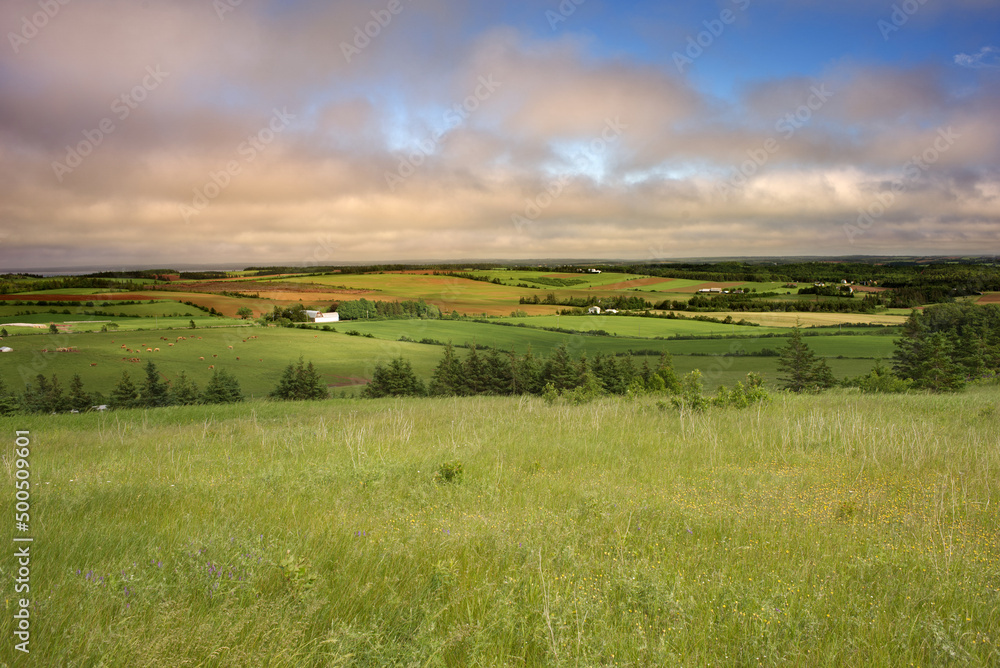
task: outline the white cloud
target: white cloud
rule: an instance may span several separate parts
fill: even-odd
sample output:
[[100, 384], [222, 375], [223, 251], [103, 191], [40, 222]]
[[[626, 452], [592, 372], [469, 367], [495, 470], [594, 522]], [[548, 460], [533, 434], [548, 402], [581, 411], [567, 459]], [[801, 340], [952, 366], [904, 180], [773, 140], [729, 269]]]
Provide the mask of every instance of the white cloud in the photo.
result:
[[954, 56], [954, 61], [957, 65], [973, 69], [1000, 69], [1000, 49], [990, 46], [983, 46], [978, 53], [972, 54], [960, 53]]

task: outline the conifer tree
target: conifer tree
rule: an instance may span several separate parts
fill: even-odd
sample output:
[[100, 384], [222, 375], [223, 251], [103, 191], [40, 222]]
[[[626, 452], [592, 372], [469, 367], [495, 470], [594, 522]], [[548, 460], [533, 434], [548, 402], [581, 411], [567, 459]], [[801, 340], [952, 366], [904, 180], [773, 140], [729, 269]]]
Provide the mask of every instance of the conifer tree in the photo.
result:
[[187, 377], [185, 372], [181, 371], [176, 379], [170, 387], [170, 403], [174, 405], [190, 405], [200, 403], [200, 393], [196, 384]]
[[79, 374], [74, 374], [69, 385], [68, 406], [71, 410], [84, 411], [88, 409], [92, 406], [92, 397], [84, 390], [82, 380]]
[[138, 405], [139, 399], [139, 394], [127, 371], [123, 371], [122, 376], [111, 394], [109, 401], [110, 406], [114, 408], [132, 408]]
[[460, 395], [464, 393], [463, 370], [462, 362], [456, 356], [450, 340], [445, 349], [444, 354], [433, 374], [429, 392], [432, 395], [445, 396]]
[[778, 371], [786, 375], [779, 378], [784, 388], [797, 392], [810, 391], [829, 388], [837, 383], [824, 359], [817, 358], [815, 354], [804, 341], [799, 328], [795, 326], [786, 346], [782, 349], [780, 358], [778, 362]]
[[161, 378], [155, 364], [150, 359], [144, 367], [146, 377], [140, 391], [140, 402], [143, 407], [159, 407], [169, 405], [169, 387]]
[[237, 379], [230, 373], [223, 369], [216, 369], [209, 381], [202, 396], [202, 402], [210, 404], [233, 403], [243, 401], [244, 398]]

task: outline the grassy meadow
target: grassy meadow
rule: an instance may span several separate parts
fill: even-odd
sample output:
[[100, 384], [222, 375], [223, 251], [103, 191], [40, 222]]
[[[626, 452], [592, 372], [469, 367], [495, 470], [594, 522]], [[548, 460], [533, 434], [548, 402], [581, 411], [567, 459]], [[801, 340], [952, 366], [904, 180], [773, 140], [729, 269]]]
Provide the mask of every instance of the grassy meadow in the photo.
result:
[[[772, 403], [746, 410], [712, 409], [696, 415], [659, 406], [655, 398], [604, 398], [582, 406], [527, 397], [269, 403], [0, 418], [1, 432], [31, 431], [31, 664], [66, 666], [708, 666], [993, 666], [1000, 663], [1000, 548], [996, 509], [1000, 494], [1000, 388], [992, 385], [949, 396], [917, 394], [870, 397], [839, 389], [819, 396], [776, 395]], [[12, 654], [12, 603], [8, 597], [0, 631], [6, 639], [0, 660], [22, 665]], [[11, 491], [14, 479], [10, 448], [5, 448], [4, 471]], [[10, 582], [14, 560], [0, 559], [0, 575]], [[12, 492], [3, 496], [7, 517], [14, 515]]]

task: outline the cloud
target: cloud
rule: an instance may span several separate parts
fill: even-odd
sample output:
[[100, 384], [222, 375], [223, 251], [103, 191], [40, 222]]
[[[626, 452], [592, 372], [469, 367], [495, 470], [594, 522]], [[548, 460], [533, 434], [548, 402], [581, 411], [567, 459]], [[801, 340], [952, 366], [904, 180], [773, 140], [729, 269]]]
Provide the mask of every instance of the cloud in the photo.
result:
[[954, 61], [957, 65], [972, 69], [1000, 69], [1000, 49], [990, 46], [983, 46], [979, 52], [971, 55], [964, 53], [960, 53], [954, 56]]
[[[340, 48], [387, 3], [244, 0], [220, 21], [210, 3], [188, 0], [162, 5], [109, 0], [102, 3], [70, 3], [18, 53], [0, 51], [0, 229], [0, 266], [99, 261], [119, 264], [228, 261], [235, 263], [311, 262], [320, 248], [326, 262], [425, 258], [602, 256], [647, 259], [655, 255], [729, 255], [859, 251], [846, 243], [840, 226], [903, 172], [908, 161], [931, 150], [939, 128], [953, 127], [960, 137], [912, 182], [882, 219], [858, 241], [905, 251], [959, 251], [994, 247], [1000, 197], [1000, 87], [991, 76], [957, 83], [942, 67], [918, 63], [827, 62], [809, 72], [784, 70], [733, 81], [731, 95], [679, 75], [671, 62], [600, 43], [600, 28], [583, 9], [556, 32], [547, 30], [542, 0], [527, 24], [504, 23], [505, 12], [447, 0], [408, 3], [348, 62]], [[778, 146], [733, 197], [719, 198], [719, 186], [772, 138]], [[157, 65], [170, 74], [122, 119], [111, 103], [141, 84], [147, 67]], [[240, 146], [266, 128], [275, 108], [286, 109], [295, 118], [252, 155]], [[179, 211], [214, 179], [227, 182], [187, 223]], [[78, 149], [89, 154], [59, 180], [52, 165]], [[0, 23], [18, 26], [22, 10], [0, 6]], [[822, 106], [805, 107], [823, 85], [833, 94]], [[989, 46], [969, 60], [985, 64], [998, 54]], [[104, 117], [114, 120], [113, 132], [95, 133]], [[535, 212], [527, 225], [512, 225], [512, 216]], [[794, 134], [779, 122], [798, 113]], [[609, 120], [621, 124], [621, 132], [607, 132]], [[406, 173], [391, 187], [385, 175]], [[220, 177], [234, 160], [239, 172]]]

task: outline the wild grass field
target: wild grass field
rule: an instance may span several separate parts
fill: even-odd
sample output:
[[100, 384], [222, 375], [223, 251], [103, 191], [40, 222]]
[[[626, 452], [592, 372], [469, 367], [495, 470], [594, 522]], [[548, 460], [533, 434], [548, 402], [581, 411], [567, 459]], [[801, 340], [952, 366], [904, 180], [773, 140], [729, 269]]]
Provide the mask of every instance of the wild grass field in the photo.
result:
[[[5, 513], [14, 516], [12, 447], [15, 429], [31, 431], [31, 664], [66, 666], [682, 666], [996, 666], [1000, 660], [1000, 542], [995, 506], [1000, 500], [1000, 388], [992, 385], [953, 395], [864, 396], [840, 390], [817, 396], [777, 395], [767, 406], [689, 413], [659, 406], [654, 398], [606, 398], [580, 406], [528, 397], [272, 403], [0, 418], [11, 447], [4, 449]], [[10, 599], [0, 625], [3, 659], [14, 664]], [[14, 561], [0, 559], [0, 577], [10, 583]]]

